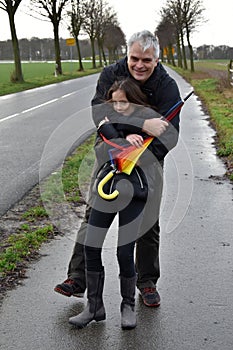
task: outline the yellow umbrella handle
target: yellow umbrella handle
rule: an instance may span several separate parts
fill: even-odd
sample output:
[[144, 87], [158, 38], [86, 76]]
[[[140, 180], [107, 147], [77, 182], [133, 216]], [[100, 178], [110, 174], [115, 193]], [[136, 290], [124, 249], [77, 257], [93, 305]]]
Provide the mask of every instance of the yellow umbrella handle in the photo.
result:
[[119, 194], [119, 192], [118, 190], [114, 190], [111, 194], [107, 194], [103, 192], [103, 187], [113, 176], [115, 172], [114, 170], [112, 171], [111, 171], [99, 182], [98, 187], [98, 192], [100, 196], [104, 199], [109, 200], [116, 198]]

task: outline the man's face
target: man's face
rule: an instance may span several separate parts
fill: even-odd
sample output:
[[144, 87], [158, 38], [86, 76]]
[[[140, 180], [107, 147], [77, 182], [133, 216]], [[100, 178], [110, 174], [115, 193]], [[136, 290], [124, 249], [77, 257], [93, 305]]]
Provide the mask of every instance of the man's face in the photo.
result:
[[135, 42], [131, 47], [129, 50], [128, 57], [128, 68], [130, 72], [130, 73], [134, 78], [142, 83], [143, 83], [150, 77], [158, 63], [158, 59], [155, 59], [154, 55], [154, 51], [153, 47], [148, 48], [147, 50], [143, 52], [142, 48], [138, 42]]

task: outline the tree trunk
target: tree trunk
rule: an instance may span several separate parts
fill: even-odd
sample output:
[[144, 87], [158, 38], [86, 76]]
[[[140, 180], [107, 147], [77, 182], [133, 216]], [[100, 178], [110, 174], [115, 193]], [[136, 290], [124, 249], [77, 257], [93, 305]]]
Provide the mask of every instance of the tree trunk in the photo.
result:
[[96, 68], [96, 64], [95, 49], [95, 40], [94, 38], [90, 38], [91, 42], [92, 58], [92, 68], [94, 69]]
[[75, 35], [75, 38], [78, 55], [79, 65], [79, 71], [84, 71], [84, 68], [82, 63], [82, 59], [80, 47], [79, 43], [78, 36]]
[[114, 61], [114, 55], [113, 48], [110, 48], [109, 46], [108, 50], [109, 54], [109, 64], [112, 64]]
[[20, 54], [18, 39], [16, 34], [16, 30], [14, 20], [14, 14], [8, 13], [10, 26], [12, 41], [13, 50], [14, 54], [14, 60], [15, 68], [14, 77], [12, 77], [12, 81], [15, 82], [24, 82], [24, 80], [22, 70]]
[[114, 62], [116, 62], [119, 58], [117, 47], [116, 49], [115, 47], [113, 53], [114, 51]]
[[108, 62], [107, 64], [107, 59], [104, 51], [104, 47], [103, 46], [101, 47], [103, 59], [105, 67], [106, 65], [107, 67]]
[[182, 57], [180, 45], [180, 41], [178, 33], [177, 36], [177, 55], [178, 63], [178, 67], [183, 68]]
[[193, 49], [191, 44], [189, 44], [188, 47], [189, 47], [190, 57], [190, 68], [191, 72], [194, 72], [195, 71], [194, 66], [193, 51]]
[[160, 46], [160, 58], [163, 63], [164, 61], [164, 48]]
[[174, 49], [173, 51], [173, 46], [174, 45], [170, 44], [168, 46], [168, 54], [169, 58], [172, 62], [172, 65], [175, 67], [176, 66], [174, 57], [173, 53]]
[[103, 67], [102, 56], [102, 49], [101, 51], [102, 44], [101, 39], [98, 39], [98, 44], [99, 58], [99, 67]]
[[190, 42], [190, 37], [189, 32], [186, 27], [186, 36], [188, 44], [190, 55], [190, 68], [191, 72], [194, 72], [195, 71], [194, 64], [193, 54], [193, 50], [192, 46]]
[[187, 70], [188, 68], [186, 56], [184, 41], [184, 39], [182, 31], [181, 32], [181, 37], [182, 51], [183, 55], [184, 69]]
[[55, 66], [56, 72], [58, 75], [62, 75], [62, 69], [61, 62], [60, 51], [59, 34], [59, 23], [53, 23], [54, 37], [55, 56]]

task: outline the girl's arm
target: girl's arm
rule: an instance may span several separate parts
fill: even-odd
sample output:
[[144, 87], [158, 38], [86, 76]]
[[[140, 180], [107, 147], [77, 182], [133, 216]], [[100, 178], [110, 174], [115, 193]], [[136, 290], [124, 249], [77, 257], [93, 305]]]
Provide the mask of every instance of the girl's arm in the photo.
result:
[[110, 139], [117, 138], [121, 137], [120, 133], [109, 120], [106, 116], [105, 119], [101, 121], [100, 122], [98, 126], [98, 133], [101, 137], [102, 134], [105, 138]]
[[143, 137], [141, 135], [137, 134], [130, 134], [126, 136], [126, 140], [132, 145], [133, 145], [138, 148], [142, 147], [143, 145]]

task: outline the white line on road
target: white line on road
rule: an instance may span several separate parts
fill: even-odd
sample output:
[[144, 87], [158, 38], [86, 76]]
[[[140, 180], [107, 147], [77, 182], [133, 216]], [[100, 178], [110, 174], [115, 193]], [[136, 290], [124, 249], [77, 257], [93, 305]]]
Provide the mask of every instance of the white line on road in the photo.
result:
[[[86, 87], [81, 89], [80, 91], [78, 90], [72, 92], [59, 97], [43, 103], [25, 110], [21, 111], [23, 112], [16, 113], [12, 115], [5, 117], [1, 119], [0, 118], [0, 123], [1, 123], [8, 120], [12, 119], [20, 115], [20, 114], [24, 114], [31, 111], [38, 109], [44, 106], [48, 105], [57, 101], [60, 99], [63, 99], [72, 96], [74, 94], [80, 93], [79, 92], [90, 88], [90, 86], [88, 86]], [[33, 90], [28, 90], [31, 91]], [[8, 94], [7, 97], [9, 96]]]
[[1, 123], [7, 120], [12, 119], [20, 115], [20, 114], [24, 114], [33, 110], [35, 110], [44, 106], [52, 103], [58, 100], [58, 98], [51, 100], [44, 103], [30, 108], [23, 111], [19, 113], [14, 114], [6, 117], [2, 119], [0, 119], [0, 123]]
[[10, 116], [6, 117], [2, 119], [0, 119], [0, 123], [7, 120], [11, 119], [19, 115], [19, 113], [15, 113], [17, 114], [14, 114]]

